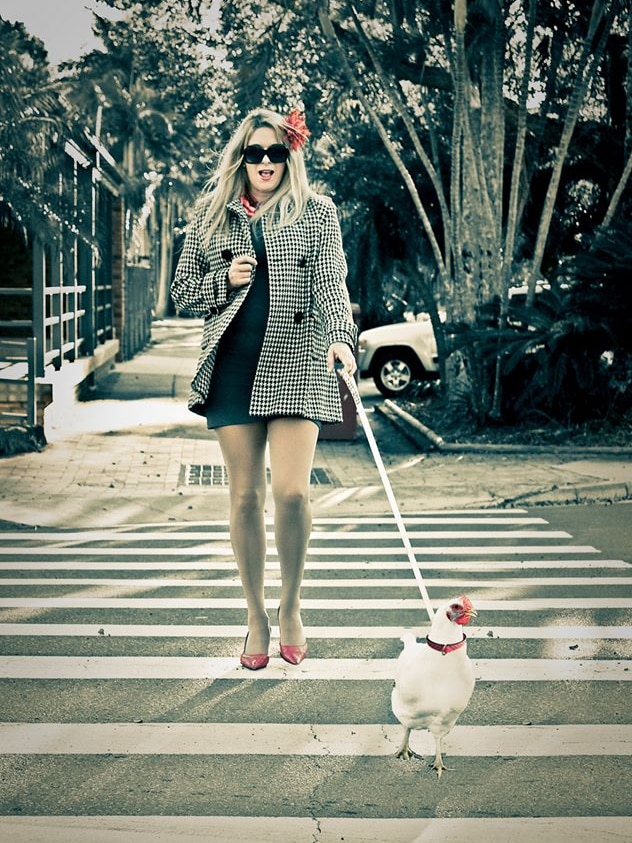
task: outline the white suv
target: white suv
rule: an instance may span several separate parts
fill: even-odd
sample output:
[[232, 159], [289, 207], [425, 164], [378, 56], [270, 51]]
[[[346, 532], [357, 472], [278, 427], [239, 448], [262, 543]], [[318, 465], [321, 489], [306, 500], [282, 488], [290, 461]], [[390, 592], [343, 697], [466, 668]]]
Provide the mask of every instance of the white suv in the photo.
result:
[[[407, 321], [377, 327], [361, 332], [358, 341], [358, 368], [360, 377], [372, 377], [378, 390], [385, 396], [394, 397], [402, 394], [413, 381], [437, 380], [439, 376], [437, 349], [433, 328], [428, 313], [420, 313], [415, 316], [407, 310]], [[509, 298], [521, 304], [527, 297], [527, 285], [510, 287]], [[535, 291], [538, 295], [551, 288], [548, 282], [542, 280], [537, 282]], [[439, 311], [440, 320], [445, 321], [445, 311]], [[509, 324], [520, 324], [514, 320]]]
[[394, 324], [380, 326], [361, 332], [358, 341], [358, 367], [360, 377], [372, 377], [377, 388], [383, 395], [393, 397], [402, 394], [414, 380], [435, 380], [439, 378], [436, 341], [430, 319], [427, 314], [419, 314], [416, 319]]

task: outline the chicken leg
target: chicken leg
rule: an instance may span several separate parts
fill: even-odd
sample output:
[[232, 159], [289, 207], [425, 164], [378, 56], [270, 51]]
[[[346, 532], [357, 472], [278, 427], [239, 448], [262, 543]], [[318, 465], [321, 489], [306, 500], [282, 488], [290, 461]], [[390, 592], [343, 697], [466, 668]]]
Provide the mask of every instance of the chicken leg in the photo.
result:
[[438, 779], [441, 778], [443, 771], [448, 771], [453, 768], [448, 768], [443, 762], [441, 750], [442, 736], [435, 736], [435, 756], [433, 764], [429, 766], [436, 771]]

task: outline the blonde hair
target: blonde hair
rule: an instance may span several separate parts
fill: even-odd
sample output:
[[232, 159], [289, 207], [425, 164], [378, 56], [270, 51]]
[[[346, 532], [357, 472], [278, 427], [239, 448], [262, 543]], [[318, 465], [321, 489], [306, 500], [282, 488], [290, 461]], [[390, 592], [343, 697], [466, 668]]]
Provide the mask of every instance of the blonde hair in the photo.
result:
[[[221, 231], [228, 232], [228, 204], [245, 193], [248, 188], [243, 158], [243, 151], [253, 133], [259, 128], [268, 127], [274, 131], [277, 141], [288, 145], [285, 118], [272, 110], [259, 108], [246, 115], [225, 147], [216, 170], [203, 191], [197, 203], [197, 208], [202, 217], [202, 230], [208, 245], [213, 235]], [[297, 221], [303, 214], [307, 201], [313, 192], [308, 181], [302, 150], [290, 151], [283, 178], [278, 188], [270, 198], [258, 208], [253, 218], [268, 214], [274, 227], [281, 228]]]

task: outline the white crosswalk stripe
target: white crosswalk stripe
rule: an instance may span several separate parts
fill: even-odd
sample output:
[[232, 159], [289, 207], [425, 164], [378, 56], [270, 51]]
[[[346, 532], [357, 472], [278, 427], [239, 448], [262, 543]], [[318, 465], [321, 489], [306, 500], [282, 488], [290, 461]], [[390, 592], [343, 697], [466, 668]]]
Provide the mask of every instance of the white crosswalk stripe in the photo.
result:
[[[239, 679], [244, 674], [233, 657], [128, 657], [14, 656], [0, 656], [0, 678], [69, 679], [130, 679], [134, 678], [157, 679]], [[477, 679], [496, 682], [525, 680], [533, 682], [562, 681], [632, 681], [632, 660], [522, 659], [472, 659]], [[255, 672], [250, 677], [254, 682], [271, 679], [329, 681], [392, 680], [394, 676], [394, 663], [392, 659], [312, 659], [297, 666], [289, 667], [280, 661], [267, 668], [265, 673]]]
[[[68, 547], [62, 544], [57, 546], [37, 547], [23, 546], [18, 548], [2, 549], [2, 555], [19, 556], [56, 555], [71, 556], [75, 555], [94, 556], [103, 555], [121, 557], [126, 555], [169, 556], [232, 556], [233, 552], [230, 545], [221, 543], [213, 544], [209, 542], [192, 547], [185, 546], [148, 548], [144, 547], [127, 548], [119, 546], [118, 537], [109, 547]], [[424, 556], [449, 556], [460, 555], [464, 556], [491, 555], [534, 555], [551, 554], [555, 556], [563, 554], [595, 554], [595, 548], [591, 546], [520, 545], [489, 546], [484, 544], [478, 545], [466, 545], [414, 544], [415, 555]], [[401, 548], [397, 545], [381, 547], [363, 547], [351, 546], [319, 547], [312, 544], [307, 558], [332, 556], [336, 559], [347, 555], [376, 557], [381, 560], [383, 556], [404, 556]], [[276, 556], [276, 549], [270, 546], [267, 555]], [[506, 534], [502, 537], [510, 541], [511, 537]], [[147, 541], [144, 535], [138, 541]]]
[[[164, 637], [243, 638], [243, 625], [169, 625], [107, 624], [105, 628], [87, 624], [43, 624], [26, 623], [0, 623], [0, 636], [53, 636], [80, 637], [102, 635], [118, 637]], [[632, 626], [558, 626], [520, 627], [468, 627], [468, 638], [539, 639], [632, 639]], [[305, 626], [306, 637], [312, 639], [340, 638], [399, 639], [402, 633], [402, 627], [372, 626], [319, 627], [315, 626]]]
[[67, 843], [72, 840], [100, 843], [185, 843], [204, 841], [215, 843], [241, 843], [246, 840], [261, 843], [299, 843], [316, 840], [331, 843], [335, 841], [387, 841], [391, 843], [442, 843], [454, 839], [465, 839], [470, 843], [493, 843], [510, 840], [514, 843], [557, 843], [567, 838], [576, 843], [596, 843], [601, 840], [610, 843], [629, 843], [629, 818], [625, 816], [572, 817], [432, 818], [400, 819], [331, 817], [319, 818], [308, 817], [162, 816], [118, 816], [46, 817], [32, 816], [23, 818], [0, 817], [0, 833], [13, 843]]
[[[72, 608], [81, 607], [99, 609], [219, 609], [223, 608], [246, 609], [245, 598], [141, 598], [119, 597], [102, 598], [85, 596], [81, 597], [38, 598], [32, 597], [0, 599], [0, 608]], [[303, 609], [334, 610], [423, 610], [423, 602], [419, 598], [334, 599], [317, 599], [303, 598], [301, 604]], [[523, 600], [487, 600], [476, 598], [477, 607], [486, 612], [505, 612], [509, 610], [538, 612], [544, 609], [557, 609], [560, 600], [556, 598], [527, 598]], [[575, 598], [573, 604], [576, 609], [620, 608], [618, 609], [632, 609], [632, 598]], [[271, 599], [266, 601], [267, 608], [273, 610], [279, 602]], [[440, 601], [436, 600], [432, 602], [435, 609]]]
[[[250, 755], [283, 755], [370, 756], [390, 756], [397, 750], [401, 739], [401, 728], [392, 725], [268, 724], [238, 724], [230, 723], [198, 724], [167, 723], [135, 724], [123, 723], [101, 724], [30, 724], [0, 724], [0, 744], [4, 754], [108, 754], [231, 755], [242, 754], [246, 746]], [[632, 755], [632, 726], [611, 726], [560, 725], [554, 726], [456, 726], [450, 740], [450, 755], [455, 756], [539, 756]], [[433, 741], [429, 733], [415, 733], [411, 741], [412, 748], [423, 755], [433, 753]]]
[[[632, 677], [632, 578], [625, 560], [603, 559], [598, 547], [574, 544], [573, 537], [522, 510], [421, 513], [405, 518], [433, 605], [466, 590], [480, 614], [467, 632], [477, 683], [471, 704], [444, 743], [450, 771], [439, 783], [425, 765], [393, 758], [402, 733], [390, 710], [390, 690], [403, 630], [426, 631], [425, 609], [392, 518], [317, 519], [307, 564], [302, 605], [311, 654], [298, 668], [273, 657], [267, 669], [249, 673], [237, 663], [245, 629], [245, 605], [232, 559], [226, 522], [152, 525], [92, 530], [16, 530], [0, 533], [0, 838], [31, 843], [194, 840], [229, 841], [437, 841], [464, 835], [470, 840], [628, 840], [627, 804], [632, 736], [628, 684]], [[281, 581], [271, 533], [267, 588], [273, 625]], [[585, 791], [588, 817], [572, 815], [570, 794]], [[412, 747], [426, 756], [433, 751], [429, 734], [413, 732]], [[373, 812], [363, 818], [353, 806], [359, 797]], [[273, 626], [273, 648], [278, 646], [278, 628]]]

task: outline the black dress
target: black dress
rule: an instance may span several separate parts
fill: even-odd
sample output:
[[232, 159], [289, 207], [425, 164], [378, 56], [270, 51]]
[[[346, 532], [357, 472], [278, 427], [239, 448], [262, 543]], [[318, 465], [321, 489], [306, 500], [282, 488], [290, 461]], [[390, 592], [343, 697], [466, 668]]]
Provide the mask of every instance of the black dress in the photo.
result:
[[263, 417], [250, 415], [249, 409], [255, 375], [263, 343], [269, 312], [269, 281], [267, 260], [261, 222], [257, 221], [251, 228], [253, 243], [257, 262], [251, 286], [239, 310], [222, 336], [217, 349], [209, 392], [205, 408], [208, 428], [261, 421]]

